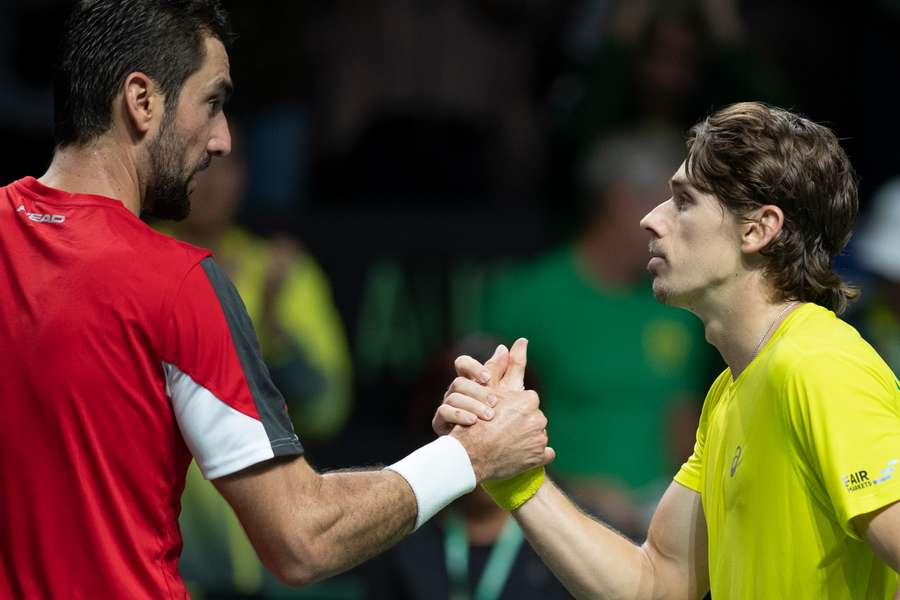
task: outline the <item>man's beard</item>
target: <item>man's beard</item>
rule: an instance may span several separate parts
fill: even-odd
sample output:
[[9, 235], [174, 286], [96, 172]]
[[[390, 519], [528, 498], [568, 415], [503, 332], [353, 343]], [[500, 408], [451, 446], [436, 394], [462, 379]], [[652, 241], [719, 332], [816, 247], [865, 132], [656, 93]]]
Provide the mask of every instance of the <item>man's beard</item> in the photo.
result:
[[201, 164], [185, 173], [182, 166], [185, 162], [185, 145], [179, 137], [174, 126], [174, 118], [168, 110], [157, 138], [150, 143], [149, 150], [151, 173], [145, 195], [142, 211], [143, 215], [158, 219], [180, 221], [185, 219], [190, 213], [189, 184], [194, 174], [209, 165], [208, 155]]

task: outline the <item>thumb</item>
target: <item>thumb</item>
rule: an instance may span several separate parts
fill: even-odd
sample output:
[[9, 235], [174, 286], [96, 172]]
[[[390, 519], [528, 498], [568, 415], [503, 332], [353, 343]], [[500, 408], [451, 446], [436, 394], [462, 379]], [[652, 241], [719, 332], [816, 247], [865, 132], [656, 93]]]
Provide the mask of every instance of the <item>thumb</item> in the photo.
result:
[[514, 390], [524, 390], [524, 378], [527, 361], [527, 347], [528, 341], [524, 338], [520, 338], [515, 341], [510, 350], [508, 360], [509, 364], [500, 382], [505, 389]]
[[554, 449], [548, 446], [544, 450], [543, 465], [546, 465], [552, 462], [556, 458], [556, 454]]
[[499, 381], [503, 375], [507, 370], [509, 359], [509, 352], [504, 344], [499, 344], [492, 357], [485, 362], [484, 367], [490, 374], [490, 381], [492, 386]]

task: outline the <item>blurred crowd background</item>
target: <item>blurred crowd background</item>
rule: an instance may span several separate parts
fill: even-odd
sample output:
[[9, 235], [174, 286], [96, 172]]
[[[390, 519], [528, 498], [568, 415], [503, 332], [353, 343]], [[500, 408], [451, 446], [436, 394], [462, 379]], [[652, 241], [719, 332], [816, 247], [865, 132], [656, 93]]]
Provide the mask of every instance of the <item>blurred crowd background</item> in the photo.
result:
[[[459, 352], [486, 357], [497, 342], [529, 337], [529, 386], [540, 390], [558, 457], [552, 472], [583, 506], [639, 541], [658, 497], [689, 452], [704, 391], [722, 365], [692, 315], [654, 302], [645, 270], [647, 234], [638, 227], [639, 218], [667, 196], [667, 181], [684, 156], [684, 131], [701, 117], [733, 101], [760, 100], [798, 111], [836, 130], [860, 175], [861, 217], [856, 236], [838, 265], [847, 278], [863, 287], [863, 298], [848, 315], [898, 372], [900, 365], [900, 123], [900, 2], [824, 3], [813, 0], [375, 0], [227, 1], [238, 37], [230, 53], [236, 92], [228, 109], [235, 151], [199, 175], [192, 216], [182, 224], [153, 224], [171, 235], [212, 249], [244, 297], [273, 376], [286, 398], [309, 461], [319, 469], [390, 463], [430, 437], [430, 418], [452, 376], [451, 361]], [[335, 580], [300, 592], [281, 587], [261, 568], [239, 526], [211, 487], [192, 469], [184, 502], [184, 573], [196, 598], [457, 598], [491, 578], [500, 579], [499, 598], [567, 597], [498, 510], [478, 494], [458, 502], [443, 516], [381, 558]], [[4, 182], [44, 172], [52, 152], [50, 67], [69, 0], [0, 1], [0, 173]]]

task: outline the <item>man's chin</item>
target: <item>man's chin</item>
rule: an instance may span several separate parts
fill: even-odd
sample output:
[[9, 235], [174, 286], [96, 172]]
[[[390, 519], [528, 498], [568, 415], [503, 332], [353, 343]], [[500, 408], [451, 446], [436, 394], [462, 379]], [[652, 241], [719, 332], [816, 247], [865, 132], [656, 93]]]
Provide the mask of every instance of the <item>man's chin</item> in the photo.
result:
[[672, 289], [661, 282], [659, 277], [655, 277], [652, 284], [652, 288], [653, 294], [657, 301], [663, 304], [671, 306], [678, 306], [675, 293]]

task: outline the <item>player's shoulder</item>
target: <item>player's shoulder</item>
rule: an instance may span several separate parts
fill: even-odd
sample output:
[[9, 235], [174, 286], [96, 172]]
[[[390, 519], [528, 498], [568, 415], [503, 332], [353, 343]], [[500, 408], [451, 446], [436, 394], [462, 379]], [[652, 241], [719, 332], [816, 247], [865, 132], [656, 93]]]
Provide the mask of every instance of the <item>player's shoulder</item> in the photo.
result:
[[177, 239], [167, 234], [154, 229], [142, 221], [134, 219], [131, 223], [131, 230], [128, 234], [128, 244], [132, 253], [140, 257], [144, 267], [152, 270], [170, 274], [174, 272], [183, 272], [192, 268], [212, 253], [208, 250]]
[[802, 307], [803, 312], [792, 322], [791, 326], [773, 350], [770, 365], [771, 372], [779, 381], [796, 380], [816, 380], [821, 385], [841, 386], [847, 384], [858, 384], [864, 380], [872, 380], [885, 389], [891, 389], [897, 384], [890, 368], [871, 345], [864, 339], [854, 327], [823, 307], [811, 304]]
[[798, 309], [798, 313], [775, 350], [777, 358], [791, 362], [818, 360], [827, 361], [832, 358], [843, 360], [850, 358], [857, 362], [880, 362], [877, 353], [852, 325], [841, 319], [833, 312], [823, 307], [809, 303]]

